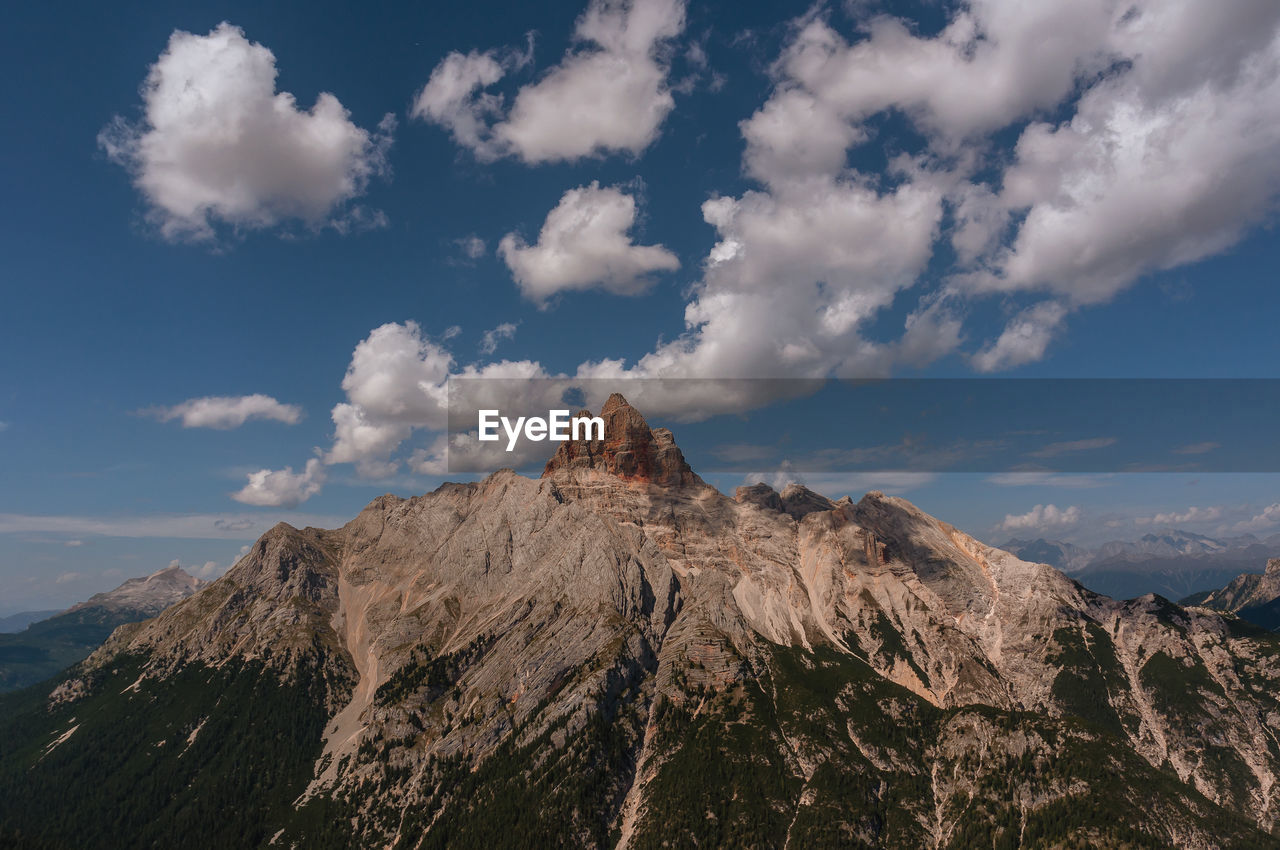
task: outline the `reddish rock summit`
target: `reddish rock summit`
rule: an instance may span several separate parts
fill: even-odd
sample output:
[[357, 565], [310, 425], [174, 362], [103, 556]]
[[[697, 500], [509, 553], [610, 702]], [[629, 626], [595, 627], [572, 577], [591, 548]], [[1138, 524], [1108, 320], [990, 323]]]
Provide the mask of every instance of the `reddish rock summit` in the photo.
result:
[[[670, 431], [665, 428], [651, 429], [640, 412], [630, 405], [620, 393], [613, 393], [605, 403], [600, 414], [605, 423], [604, 440], [574, 440], [563, 443], [544, 467], [543, 478], [552, 477], [560, 470], [581, 469], [595, 469], [628, 481], [636, 481], [666, 486], [683, 486], [703, 483], [685, 460]], [[591, 416], [590, 411], [582, 410], [577, 416]]]

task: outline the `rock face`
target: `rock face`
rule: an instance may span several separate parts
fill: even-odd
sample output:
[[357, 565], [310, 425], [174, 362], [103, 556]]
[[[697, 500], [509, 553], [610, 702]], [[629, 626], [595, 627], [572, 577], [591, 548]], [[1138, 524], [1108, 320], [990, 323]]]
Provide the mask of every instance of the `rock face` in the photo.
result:
[[1264, 575], [1248, 574], [1241, 575], [1220, 590], [1211, 592], [1203, 599], [1202, 604], [1220, 610], [1235, 612], [1244, 608], [1267, 604], [1280, 597], [1280, 558], [1268, 559]]
[[[600, 414], [605, 423], [604, 438], [597, 440], [575, 440], [562, 443], [545, 467], [544, 478], [563, 470], [594, 469], [628, 482], [636, 481], [670, 487], [688, 486], [702, 483], [687, 464], [670, 431], [664, 428], [651, 430], [642, 415], [619, 394], [613, 393], [605, 403]], [[578, 415], [590, 416], [590, 412], [583, 410]]]
[[415, 499], [381, 496], [341, 530], [274, 528], [223, 578], [147, 623], [123, 628], [54, 694], [52, 737], [112, 688], [111, 670], [139, 658], [146, 687], [157, 688], [186, 668], [255, 664], [288, 683], [319, 669], [328, 721], [314, 768], [293, 791], [298, 801], [270, 825], [281, 846], [487, 847], [508, 845], [515, 829], [530, 846], [861, 846], [960, 848], [1008, 843], [1026, 846], [1273, 846], [1280, 816], [1280, 640], [1203, 609], [1185, 610], [1153, 595], [1122, 603], [1093, 594], [1055, 569], [985, 545], [900, 499], [877, 493], [835, 503], [803, 487], [744, 486], [731, 500], [695, 476], [672, 439], [615, 394], [604, 407], [606, 439], [562, 444], [538, 481], [503, 470], [476, 484], [449, 484]]
[[1186, 602], [1221, 611], [1237, 614], [1242, 618], [1273, 631], [1280, 629], [1280, 558], [1268, 559], [1264, 574], [1241, 574], [1222, 589], [1189, 598]]

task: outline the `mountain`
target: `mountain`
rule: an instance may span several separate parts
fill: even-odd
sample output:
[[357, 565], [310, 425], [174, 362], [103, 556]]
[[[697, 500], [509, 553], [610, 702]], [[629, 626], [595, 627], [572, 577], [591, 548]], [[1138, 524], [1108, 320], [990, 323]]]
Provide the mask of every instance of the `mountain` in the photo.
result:
[[1222, 586], [1240, 573], [1261, 573], [1268, 559], [1280, 545], [1280, 539], [1261, 540], [1252, 534], [1220, 540], [1180, 529], [1147, 534], [1135, 541], [1111, 541], [1093, 550], [1058, 540], [1009, 540], [1000, 547], [1025, 560], [1049, 564], [1062, 570], [1093, 591], [1107, 596], [1126, 599], [1152, 593], [1175, 599]]
[[1184, 600], [1184, 604], [1195, 605], [1236, 614], [1243, 619], [1272, 631], [1280, 630], [1280, 558], [1268, 560], [1264, 574], [1242, 574], [1221, 589], [1195, 595]]
[[1066, 573], [1071, 573], [1086, 567], [1096, 554], [1085, 548], [1063, 541], [1040, 538], [1033, 540], [1023, 540], [1014, 538], [999, 547], [1023, 560], [1048, 564]]
[[0, 634], [0, 692], [20, 688], [46, 679], [83, 659], [106, 639], [117, 626], [149, 618], [196, 592], [206, 583], [191, 576], [177, 566], [170, 566], [148, 576], [130, 579], [111, 591], [98, 594], [62, 612], [30, 624], [22, 631], [12, 634]]
[[1057, 570], [985, 545], [901, 499], [874, 493], [834, 502], [804, 488], [745, 487], [729, 498], [697, 477], [667, 429], [654, 429], [617, 394], [604, 405], [605, 440], [562, 443], [537, 481], [506, 471], [409, 499], [382, 495], [340, 530], [271, 528], [226, 575], [149, 621], [126, 625], [60, 682], [5, 697], [0, 725], [0, 840], [41, 846], [290, 847], [838, 847], [1275, 847], [1280, 819], [1280, 637], [1206, 609], [1187, 610], [1151, 595], [1123, 603], [1092, 593]]
[[1276, 550], [1260, 548], [1256, 551], [1232, 552], [1214, 556], [1184, 556], [1094, 561], [1071, 576], [1093, 591], [1116, 598], [1131, 598], [1154, 592], [1171, 599], [1180, 599], [1208, 589], [1218, 588], [1242, 573], [1260, 573], [1265, 567], [1268, 555]]
[[1144, 535], [1137, 541], [1116, 541], [1103, 544], [1095, 554], [1094, 559], [1100, 561], [1123, 559], [1142, 560], [1153, 556], [1167, 558], [1182, 556], [1197, 556], [1223, 553], [1233, 548], [1233, 544], [1188, 531], [1169, 530], [1161, 533], [1151, 533]]
[[142, 619], [155, 615], [199, 590], [207, 582], [189, 575], [176, 563], [147, 576], [129, 579], [111, 591], [96, 594], [86, 601], [71, 607], [66, 613], [94, 610], [137, 613], [145, 615]]
[[0, 634], [14, 633], [21, 631], [31, 624], [59, 613], [58, 609], [57, 610], [35, 611], [22, 612], [0, 617]]

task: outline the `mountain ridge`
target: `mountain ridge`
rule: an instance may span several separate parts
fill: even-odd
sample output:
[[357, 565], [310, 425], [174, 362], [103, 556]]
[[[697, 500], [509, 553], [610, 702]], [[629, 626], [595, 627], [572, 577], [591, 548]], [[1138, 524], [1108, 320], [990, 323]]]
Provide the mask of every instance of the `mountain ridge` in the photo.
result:
[[[619, 395], [607, 402], [607, 440], [563, 443], [537, 480], [506, 471], [411, 498], [380, 496], [340, 530], [271, 528], [225, 576], [152, 620], [123, 627], [50, 695], [48, 705], [65, 759], [93, 743], [68, 730], [79, 706], [104, 700], [126, 659], [139, 659], [135, 693], [162, 693], [183, 670], [259, 669], [287, 687], [315, 681], [327, 720], [312, 769], [290, 780], [297, 805], [271, 815], [270, 827], [298, 846], [342, 846], [345, 823], [359, 842], [408, 847], [491, 846], [517, 824], [529, 841], [634, 848], [664, 843], [961, 847], [1031, 834], [1051, 844], [1070, 836], [1151, 846], [1264, 846], [1280, 819], [1280, 746], [1267, 728], [1280, 722], [1280, 642], [1210, 611], [1182, 609], [1153, 594], [1123, 603], [1093, 593], [1049, 565], [1030, 563], [976, 540], [902, 499], [878, 493], [834, 502], [802, 487], [746, 486], [729, 498], [695, 476], [666, 429], [653, 429]], [[163, 736], [192, 734], [199, 717], [182, 717]]]
[[171, 565], [145, 576], [128, 579], [112, 590], [96, 594], [89, 599], [26, 626], [22, 631], [0, 635], [0, 691], [24, 687], [52, 676], [84, 658], [107, 639], [118, 626], [153, 617], [171, 605], [195, 593], [208, 583], [188, 574], [177, 565]]

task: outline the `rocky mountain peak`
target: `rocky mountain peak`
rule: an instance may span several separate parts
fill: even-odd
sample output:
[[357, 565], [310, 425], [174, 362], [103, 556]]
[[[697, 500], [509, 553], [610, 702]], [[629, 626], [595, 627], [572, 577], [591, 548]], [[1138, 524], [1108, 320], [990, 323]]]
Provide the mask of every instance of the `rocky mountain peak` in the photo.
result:
[[790, 483], [779, 493], [771, 486], [762, 482], [754, 485], [741, 486], [736, 489], [734, 498], [737, 503], [754, 504], [767, 510], [787, 514], [798, 521], [810, 513], [834, 510], [838, 505], [826, 497], [811, 490], [802, 484]]
[[745, 485], [737, 487], [734, 494], [735, 501], [741, 504], [753, 504], [765, 509], [778, 512], [784, 511], [781, 497], [774, 488], [765, 483], [761, 482], [753, 485]]
[[147, 576], [129, 579], [111, 591], [96, 594], [89, 599], [72, 607], [69, 611], [79, 611], [91, 608], [102, 608], [114, 611], [133, 610], [150, 614], [158, 613], [173, 604], [192, 595], [208, 583], [192, 576], [175, 563]]
[[[635, 481], [671, 487], [702, 483], [687, 463], [671, 432], [667, 428], [651, 429], [640, 412], [619, 393], [614, 393], [607, 399], [599, 414], [605, 423], [604, 440], [581, 439], [563, 442], [544, 468], [543, 478], [551, 477], [568, 470], [592, 469], [604, 472], [626, 481]], [[582, 410], [577, 416], [591, 416], [590, 411]]]
[[1265, 571], [1266, 575], [1280, 578], [1280, 558], [1274, 558], [1268, 560]]

